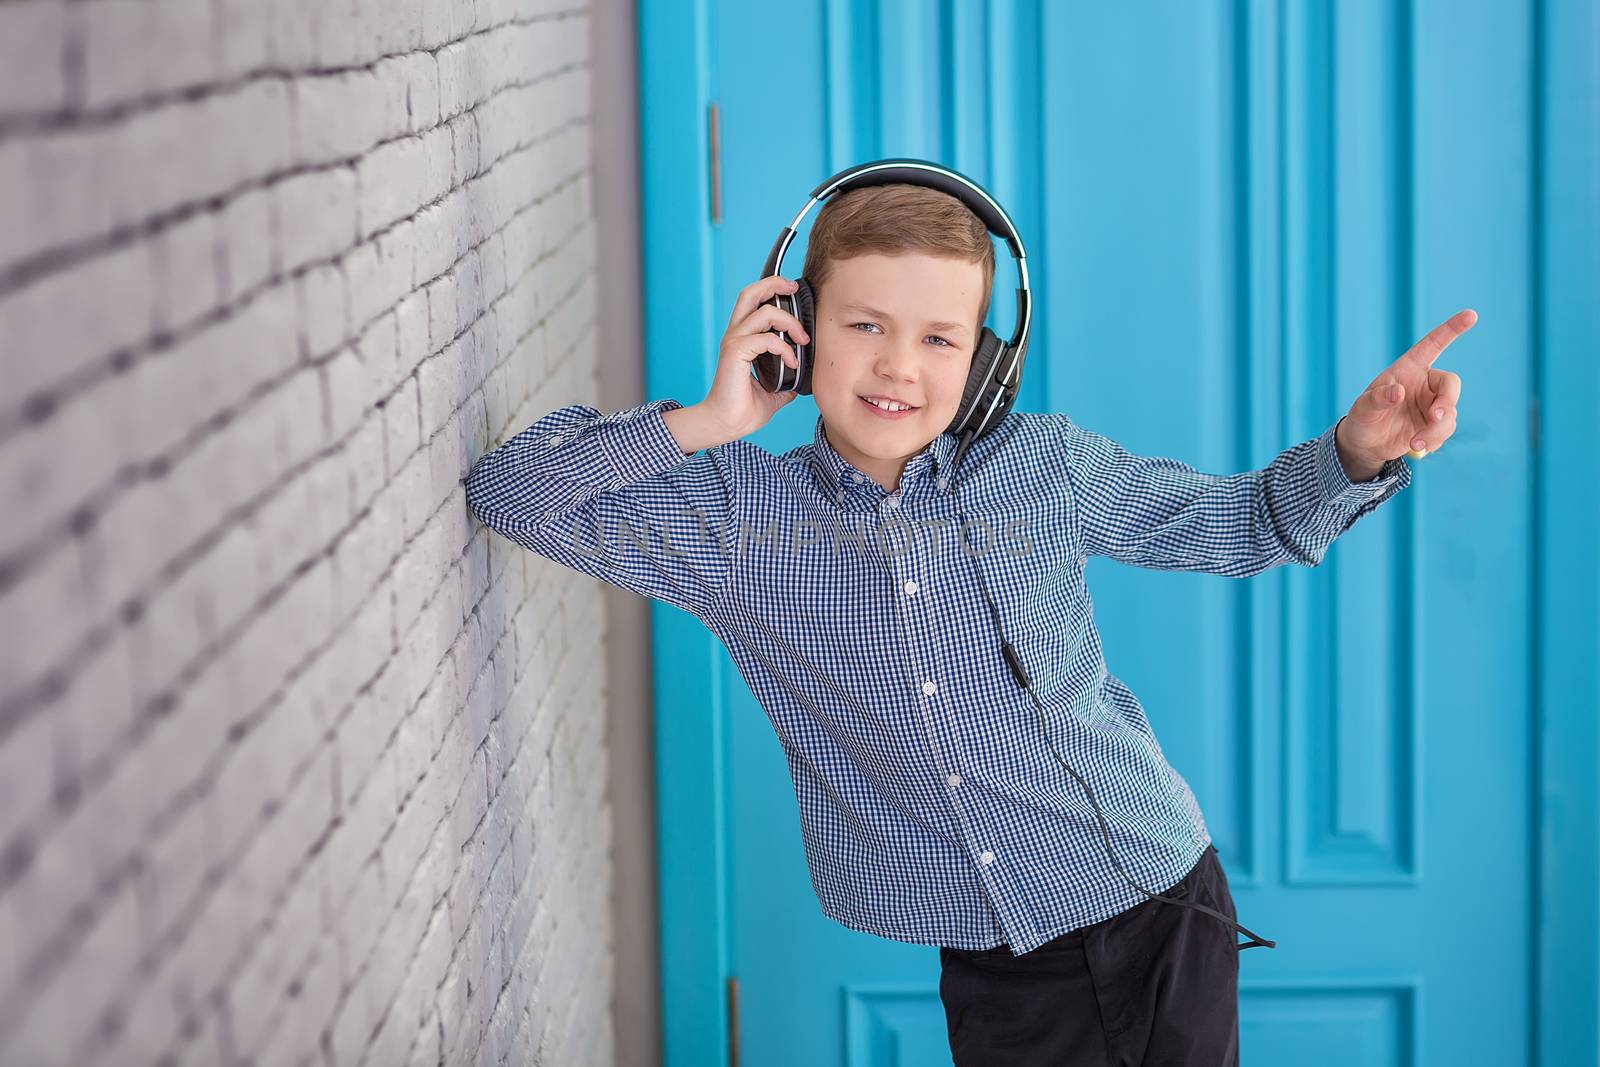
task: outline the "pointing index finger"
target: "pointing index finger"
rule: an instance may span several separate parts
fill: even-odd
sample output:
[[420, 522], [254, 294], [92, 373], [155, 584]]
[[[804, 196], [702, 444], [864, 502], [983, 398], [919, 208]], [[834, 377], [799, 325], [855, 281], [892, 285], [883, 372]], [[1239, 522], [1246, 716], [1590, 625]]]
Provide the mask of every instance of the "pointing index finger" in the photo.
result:
[[1431, 367], [1438, 357], [1448, 345], [1477, 322], [1477, 313], [1471, 309], [1463, 309], [1433, 329], [1423, 338], [1415, 344], [1407, 355], [1413, 360], [1419, 362], [1424, 368]]

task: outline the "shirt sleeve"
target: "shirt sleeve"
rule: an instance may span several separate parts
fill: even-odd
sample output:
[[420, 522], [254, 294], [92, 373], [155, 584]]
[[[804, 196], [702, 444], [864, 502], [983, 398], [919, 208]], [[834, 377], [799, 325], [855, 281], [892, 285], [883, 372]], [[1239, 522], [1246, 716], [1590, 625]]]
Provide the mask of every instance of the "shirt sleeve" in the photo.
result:
[[1134, 455], [1109, 438], [1079, 426], [1063, 415], [1060, 428], [1082, 557], [1103, 555], [1131, 565], [1155, 569], [1188, 570], [1245, 578], [1288, 561], [1315, 568], [1335, 538], [1409, 484], [1412, 471], [1402, 459], [1389, 460], [1371, 480], [1352, 483], [1338, 457], [1335, 440], [1338, 421], [1317, 437], [1285, 449], [1263, 469], [1224, 476], [1204, 473], [1175, 459]]
[[549, 559], [619, 587], [677, 606], [701, 617], [716, 601], [730, 576], [731, 555], [723, 550], [734, 515], [735, 480], [722, 449], [683, 453], [662, 415], [684, 405], [666, 398], [604, 415], [591, 406], [572, 404], [545, 415], [473, 463], [464, 482], [468, 507], [486, 527]]

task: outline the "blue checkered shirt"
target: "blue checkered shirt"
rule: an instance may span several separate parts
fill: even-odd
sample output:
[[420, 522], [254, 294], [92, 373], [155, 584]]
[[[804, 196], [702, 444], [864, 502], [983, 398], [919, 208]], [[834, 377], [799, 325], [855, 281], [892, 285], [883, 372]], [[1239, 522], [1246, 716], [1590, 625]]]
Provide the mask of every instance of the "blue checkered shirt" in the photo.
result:
[[907, 462], [897, 489], [888, 492], [834, 451], [819, 415], [812, 441], [777, 456], [744, 439], [685, 454], [661, 417], [680, 403], [669, 398], [606, 414], [577, 403], [544, 416], [475, 462], [466, 480], [467, 504], [487, 527], [551, 560], [694, 614], [724, 645], [776, 731], [793, 779], [810, 877], [824, 914], [849, 928], [904, 942], [978, 949], [1007, 944], [1018, 956], [1064, 933], [1110, 917], [1146, 900], [1112, 867], [1089, 799], [1052, 756], [1035, 707], [1006, 665], [974, 568], [982, 567], [1005, 628], [1045, 709], [1055, 748], [1095, 790], [1120, 863], [1140, 886], [1160, 893], [1182, 879], [1212, 840], [1187, 781], [1166, 760], [1138, 699], [1105, 665], [1084, 579], [1084, 562], [1097, 554], [1141, 567], [1246, 577], [1287, 562], [1316, 567], [1337, 535], [1410, 483], [1409, 465], [1394, 459], [1371, 481], [1351, 483], [1336, 454], [1333, 427], [1280, 453], [1263, 469], [1225, 476], [1206, 474], [1174, 459], [1139, 456], [1061, 414], [1011, 412], [949, 469], [957, 440], [947, 431]]

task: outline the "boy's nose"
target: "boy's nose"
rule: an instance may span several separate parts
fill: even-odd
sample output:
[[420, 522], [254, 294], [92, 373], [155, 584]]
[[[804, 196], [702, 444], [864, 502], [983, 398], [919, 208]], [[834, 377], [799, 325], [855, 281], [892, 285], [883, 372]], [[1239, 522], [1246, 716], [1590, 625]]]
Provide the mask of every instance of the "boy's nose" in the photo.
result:
[[889, 344], [879, 351], [878, 364], [880, 373], [888, 374], [898, 379], [909, 381], [915, 377], [916, 359], [915, 353], [898, 344]]

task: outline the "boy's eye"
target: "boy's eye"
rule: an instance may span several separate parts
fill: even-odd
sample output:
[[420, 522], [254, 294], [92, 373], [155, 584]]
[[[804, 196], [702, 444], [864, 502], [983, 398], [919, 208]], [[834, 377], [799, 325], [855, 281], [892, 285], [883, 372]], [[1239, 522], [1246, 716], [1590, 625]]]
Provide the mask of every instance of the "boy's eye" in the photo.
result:
[[[939, 341], [941, 347], [953, 347], [950, 343], [943, 338], [936, 335], [929, 335], [929, 337]], [[867, 326], [877, 330], [876, 324], [867, 322], [859, 322], [850, 324], [851, 329], [862, 326]]]

